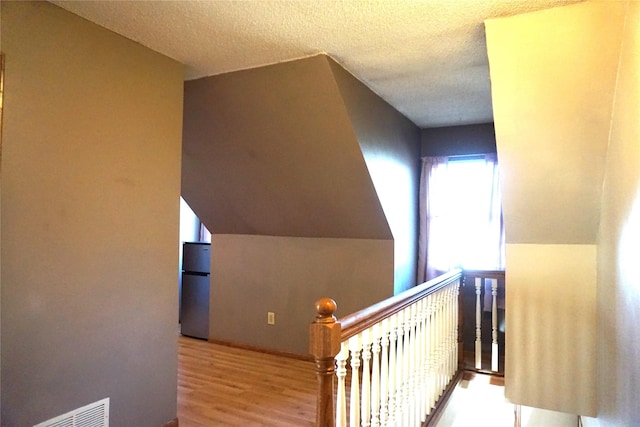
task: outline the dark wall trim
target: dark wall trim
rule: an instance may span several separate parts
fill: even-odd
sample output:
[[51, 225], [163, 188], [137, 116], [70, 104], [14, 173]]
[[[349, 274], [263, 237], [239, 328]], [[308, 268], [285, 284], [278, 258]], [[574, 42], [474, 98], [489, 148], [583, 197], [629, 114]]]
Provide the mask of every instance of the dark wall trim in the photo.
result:
[[422, 129], [421, 136], [421, 156], [443, 156], [466, 155], [490, 153], [496, 153], [496, 141], [494, 127], [493, 123]]

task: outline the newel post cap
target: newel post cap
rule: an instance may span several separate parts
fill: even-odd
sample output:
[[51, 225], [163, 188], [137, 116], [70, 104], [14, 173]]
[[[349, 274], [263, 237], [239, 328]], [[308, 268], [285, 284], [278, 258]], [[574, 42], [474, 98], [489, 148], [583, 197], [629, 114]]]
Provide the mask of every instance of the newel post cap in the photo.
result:
[[327, 323], [334, 322], [337, 320], [333, 314], [337, 308], [337, 304], [333, 299], [329, 298], [322, 298], [315, 303], [316, 312], [316, 322]]
[[340, 350], [340, 342], [341, 326], [334, 315], [337, 305], [333, 299], [329, 298], [322, 298], [316, 302], [315, 306], [316, 310], [316, 317], [309, 330], [310, 336], [310, 352], [316, 359], [331, 358], [336, 356]]

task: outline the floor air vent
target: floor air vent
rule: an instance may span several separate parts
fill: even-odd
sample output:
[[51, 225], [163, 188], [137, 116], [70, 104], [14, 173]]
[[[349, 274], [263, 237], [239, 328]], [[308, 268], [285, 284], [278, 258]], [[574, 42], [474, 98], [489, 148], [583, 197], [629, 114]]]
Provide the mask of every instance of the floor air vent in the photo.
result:
[[34, 427], [109, 427], [109, 397], [101, 400], [69, 412], [36, 425]]

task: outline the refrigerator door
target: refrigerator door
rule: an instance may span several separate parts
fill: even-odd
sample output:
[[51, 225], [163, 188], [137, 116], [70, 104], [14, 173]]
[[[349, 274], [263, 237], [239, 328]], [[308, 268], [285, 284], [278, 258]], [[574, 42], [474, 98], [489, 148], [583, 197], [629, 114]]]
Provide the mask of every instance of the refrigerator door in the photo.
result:
[[187, 336], [205, 339], [208, 339], [209, 331], [209, 292], [210, 286], [209, 279], [209, 275], [183, 273], [182, 278], [181, 313], [181, 334]]
[[210, 273], [211, 251], [211, 245], [208, 243], [197, 243], [185, 242], [183, 245], [183, 251], [182, 270], [186, 272]]

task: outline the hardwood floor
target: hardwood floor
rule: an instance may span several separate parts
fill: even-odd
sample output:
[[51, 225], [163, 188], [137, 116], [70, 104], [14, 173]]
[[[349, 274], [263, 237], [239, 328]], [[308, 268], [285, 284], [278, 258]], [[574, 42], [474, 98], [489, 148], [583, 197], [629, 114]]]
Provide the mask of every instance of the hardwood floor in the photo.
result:
[[[313, 363], [300, 360], [211, 343], [207, 341], [180, 336], [178, 340], [178, 415], [180, 427], [251, 426], [313, 426], [315, 419], [315, 401], [316, 381]], [[505, 404], [503, 394], [503, 379], [476, 374], [468, 374], [454, 392], [452, 398], [439, 422], [438, 427], [498, 426], [513, 427], [513, 405]], [[347, 397], [349, 392], [349, 385], [347, 380]], [[482, 416], [488, 417], [485, 421]]]
[[245, 426], [313, 426], [315, 419], [315, 397], [316, 381], [313, 363], [289, 358], [220, 345], [201, 340], [180, 336], [178, 344], [178, 415], [180, 427]]
[[455, 389], [440, 419], [434, 427], [512, 427], [516, 425], [523, 427], [575, 427], [579, 422], [577, 415], [557, 412], [524, 406], [520, 406], [520, 419], [518, 424], [515, 423], [515, 406], [504, 398], [504, 378], [475, 373], [465, 372], [463, 379]]

